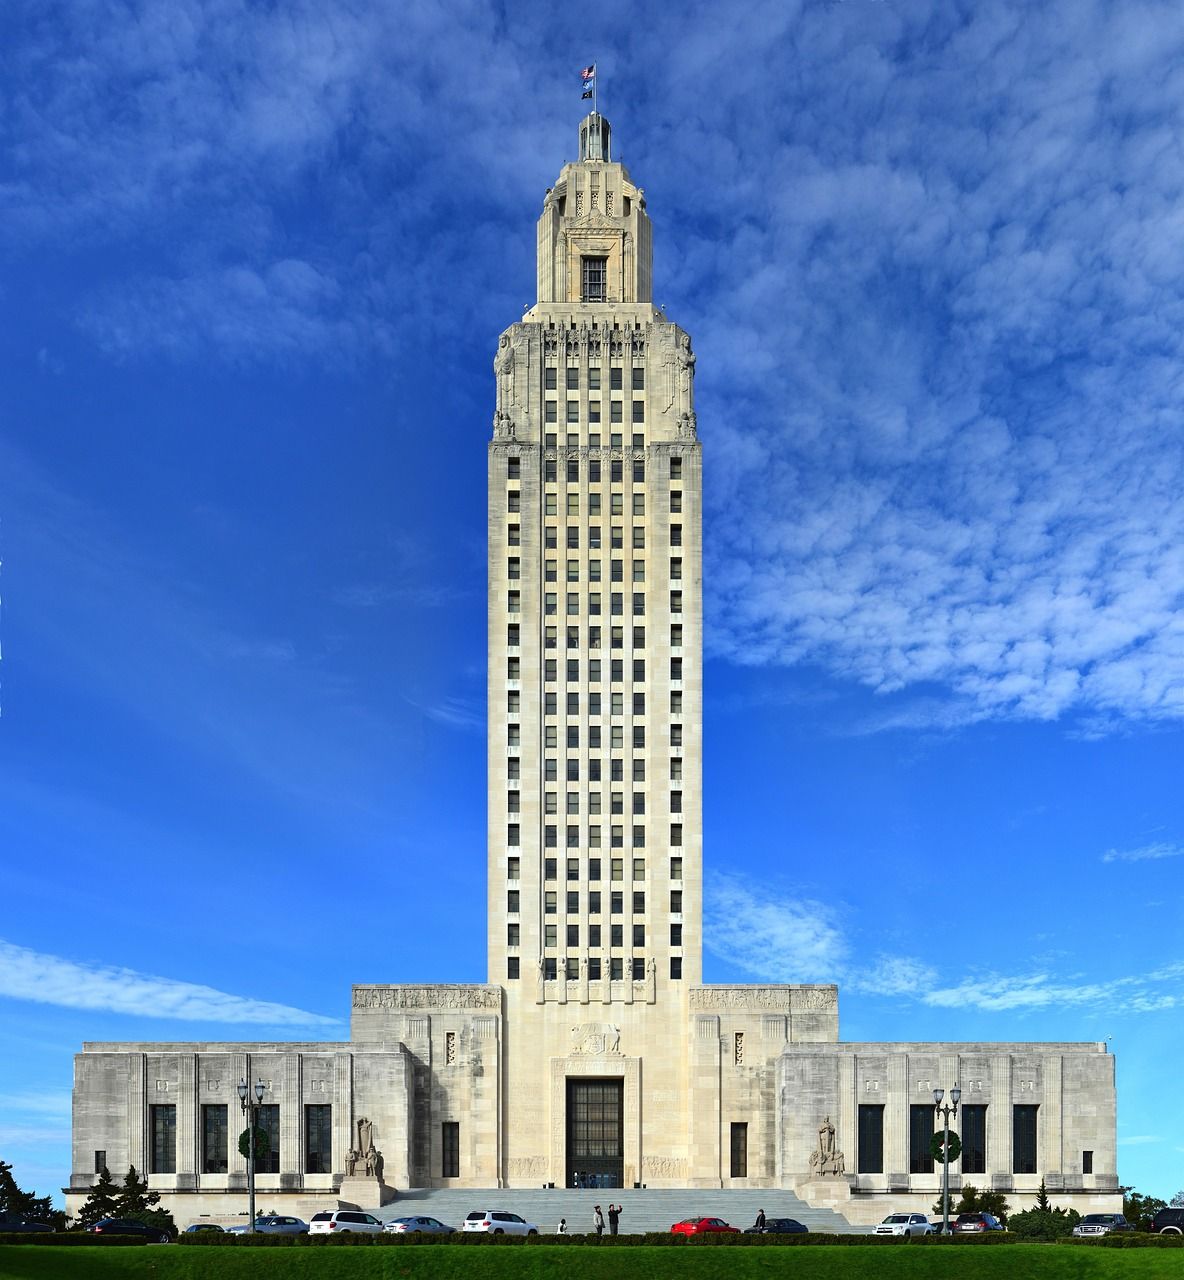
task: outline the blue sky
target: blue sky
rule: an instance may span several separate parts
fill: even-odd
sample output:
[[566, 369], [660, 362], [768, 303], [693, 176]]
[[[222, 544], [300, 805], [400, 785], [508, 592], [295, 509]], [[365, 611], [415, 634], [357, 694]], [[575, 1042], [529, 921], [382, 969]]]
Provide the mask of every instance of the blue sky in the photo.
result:
[[577, 137], [579, 67], [599, 62], [602, 108], [654, 218], [656, 299], [695, 336], [706, 503], [706, 975], [709, 981], [840, 980], [844, 1039], [1109, 1040], [1118, 1057], [1120, 1177], [1160, 1196], [1184, 1185], [1176, 1064], [1184, 1053], [1184, 736], [1184, 156], [1184, 13], [1173, 3], [941, 4], [885, 0], [626, 6], [577, 7], [467, 3], [18, 3], [0, 14], [0, 855], [0, 1154], [42, 1193], [66, 1182], [71, 1057], [84, 1039], [343, 1038], [350, 981], [484, 980], [484, 487], [495, 337], [532, 300], [534, 218]]

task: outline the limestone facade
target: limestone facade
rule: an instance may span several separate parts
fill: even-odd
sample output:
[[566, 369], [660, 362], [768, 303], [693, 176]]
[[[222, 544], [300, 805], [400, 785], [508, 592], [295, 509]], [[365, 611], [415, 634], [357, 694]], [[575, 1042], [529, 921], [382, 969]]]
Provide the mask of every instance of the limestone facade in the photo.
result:
[[390, 1186], [532, 1187], [592, 1178], [603, 1186], [784, 1187], [866, 1222], [898, 1207], [929, 1209], [940, 1181], [925, 1153], [933, 1122], [931, 1088], [961, 1082], [974, 1133], [952, 1177], [1007, 1189], [1019, 1205], [1041, 1179], [1085, 1210], [1118, 1208], [1113, 1060], [1099, 1044], [839, 1044], [838, 991], [832, 985], [704, 986], [701, 967], [702, 461], [694, 401], [695, 358], [689, 336], [652, 303], [652, 236], [644, 193], [612, 158], [609, 124], [594, 114], [581, 124], [580, 158], [564, 167], [538, 218], [538, 302], [500, 336], [494, 360], [495, 410], [488, 450], [488, 983], [354, 986], [350, 1041], [337, 1044], [87, 1044], [76, 1059], [71, 1209], [83, 1198], [102, 1159], [117, 1177], [134, 1162], [184, 1224], [200, 1215], [241, 1212], [246, 1180], [236, 1082], [263, 1080], [272, 1142], [257, 1188], [262, 1206], [306, 1213], [338, 1204], [359, 1117], [370, 1120]]

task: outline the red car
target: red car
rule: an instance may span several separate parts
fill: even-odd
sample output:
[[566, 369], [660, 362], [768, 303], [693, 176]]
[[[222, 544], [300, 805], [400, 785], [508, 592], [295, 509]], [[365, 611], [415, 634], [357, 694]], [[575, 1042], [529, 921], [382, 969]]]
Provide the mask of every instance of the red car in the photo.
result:
[[709, 1233], [740, 1233], [739, 1229], [730, 1225], [716, 1217], [699, 1217], [681, 1221], [672, 1225], [671, 1229], [672, 1233], [691, 1235]]

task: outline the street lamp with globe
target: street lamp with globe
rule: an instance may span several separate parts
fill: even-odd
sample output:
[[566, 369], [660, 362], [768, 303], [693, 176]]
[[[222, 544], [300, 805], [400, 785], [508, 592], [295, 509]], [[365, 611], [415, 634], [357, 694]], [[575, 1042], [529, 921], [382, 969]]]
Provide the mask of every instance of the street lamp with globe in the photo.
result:
[[265, 1091], [265, 1085], [259, 1078], [254, 1086], [255, 1101], [250, 1099], [251, 1090], [245, 1078], [238, 1083], [237, 1090], [242, 1111], [247, 1121], [248, 1147], [248, 1189], [249, 1201], [248, 1232], [255, 1233], [255, 1137], [258, 1115]]
[[942, 1182], [943, 1223], [942, 1228], [943, 1236], [949, 1233], [949, 1174], [950, 1152], [950, 1116], [956, 1117], [961, 1095], [960, 1087], [955, 1083], [950, 1091], [950, 1103], [943, 1105], [944, 1090], [938, 1087], [933, 1090], [935, 1110], [943, 1115], [944, 1123], [944, 1134], [942, 1150], [943, 1175]]

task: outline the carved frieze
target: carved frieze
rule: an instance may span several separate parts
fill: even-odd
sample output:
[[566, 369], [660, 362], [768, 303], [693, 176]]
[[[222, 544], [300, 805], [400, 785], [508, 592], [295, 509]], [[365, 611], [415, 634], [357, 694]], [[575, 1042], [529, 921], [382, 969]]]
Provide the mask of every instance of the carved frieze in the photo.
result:
[[688, 992], [691, 1009], [709, 1010], [728, 1009], [773, 1010], [784, 1012], [827, 1012], [837, 1008], [837, 993], [834, 987], [811, 987], [712, 986], [692, 989]]
[[501, 1009], [501, 990], [497, 987], [441, 984], [417, 986], [354, 986], [352, 1006], [356, 1009], [424, 1009], [429, 1010], [486, 1008]]

